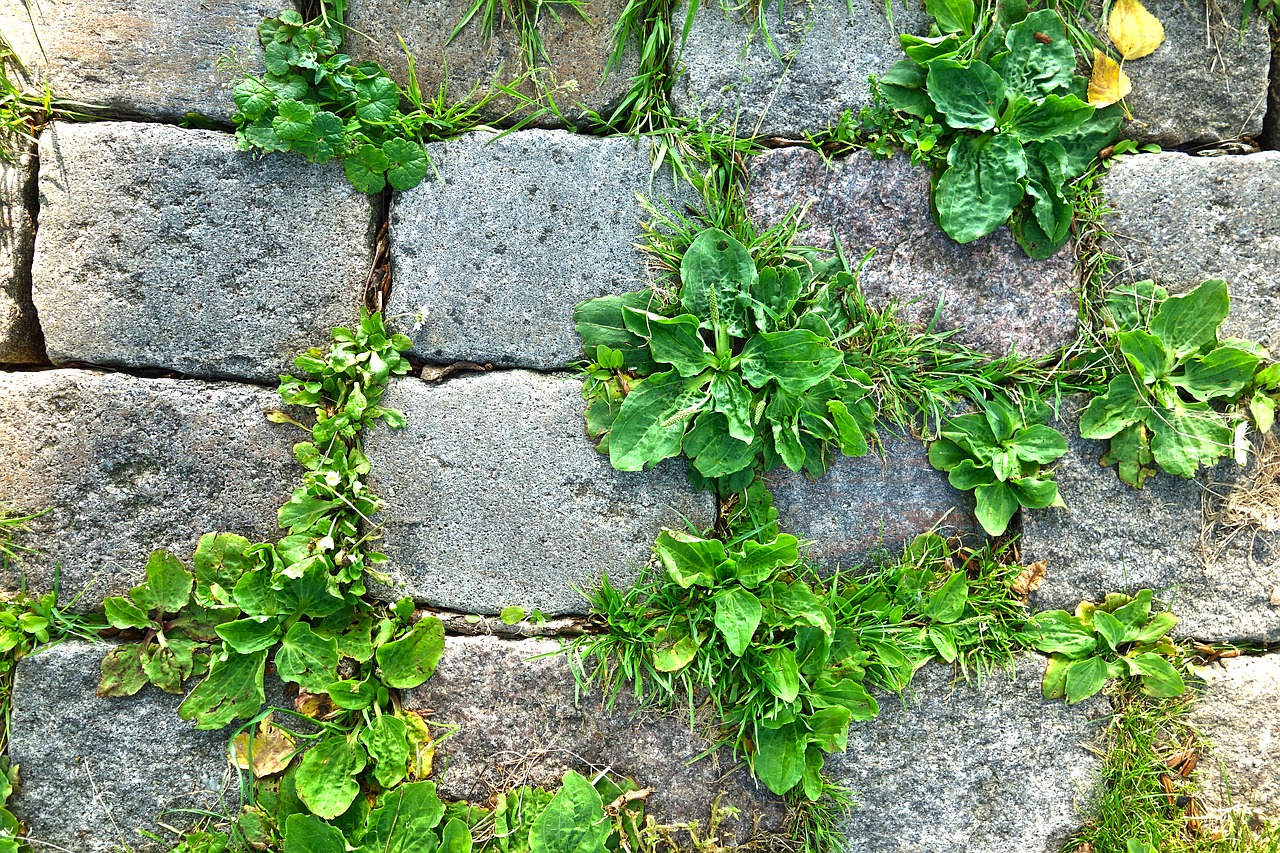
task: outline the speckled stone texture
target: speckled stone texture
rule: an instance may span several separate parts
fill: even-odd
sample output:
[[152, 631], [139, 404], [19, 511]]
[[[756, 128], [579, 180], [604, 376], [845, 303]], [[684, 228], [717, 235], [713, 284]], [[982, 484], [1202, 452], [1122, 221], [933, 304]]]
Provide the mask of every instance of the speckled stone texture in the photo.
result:
[[[31, 74], [26, 88], [41, 95], [47, 81], [56, 96], [103, 108], [111, 115], [178, 122], [191, 112], [228, 125], [235, 107], [231, 93], [241, 76], [235, 69], [218, 70], [218, 59], [230, 51], [253, 72], [261, 70], [263, 59], [256, 29], [263, 18], [290, 6], [277, 0], [133, 0], [40, 0], [26, 4], [20, 0], [0, 1], [0, 27]], [[34, 12], [38, 41], [26, 9], [28, 4]]]
[[[115, 699], [96, 697], [101, 661], [111, 646], [70, 641], [25, 658], [18, 665], [14, 689], [9, 755], [20, 768], [21, 784], [9, 807], [25, 823], [33, 849], [104, 853], [126, 847], [135, 853], [161, 853], [180, 840], [155, 822], [168, 809], [194, 808], [234, 812], [239, 801], [235, 777], [228, 760], [228, 731], [198, 731], [175, 713], [182, 699], [148, 686], [135, 696]], [[162, 820], [171, 827], [190, 828], [200, 819], [196, 815], [165, 813]], [[166, 845], [146, 838], [140, 828], [170, 840]]]
[[484, 131], [428, 147], [440, 175], [393, 199], [390, 229], [394, 283], [389, 312], [400, 330], [415, 339], [414, 355], [433, 362], [464, 360], [551, 370], [584, 357], [571, 315], [577, 302], [607, 294], [639, 289], [650, 282], [645, 258], [635, 246], [645, 212], [636, 195], [652, 198], [673, 193], [672, 179], [665, 169], [654, 175], [648, 147], [623, 138], [599, 139], [557, 131], [532, 130], [500, 137]]
[[18, 542], [39, 548], [1, 575], [4, 588], [13, 589], [24, 574], [29, 588], [41, 593], [53, 587], [55, 567], [61, 565], [61, 598], [66, 602], [87, 588], [76, 609], [96, 609], [106, 595], [119, 595], [143, 581], [146, 558], [154, 548], [170, 549], [187, 562], [201, 534], [222, 530], [261, 539], [276, 536], [278, 507], [287, 501], [299, 472], [290, 450], [298, 431], [266, 422], [263, 410], [280, 407], [278, 394], [237, 384], [138, 378], [78, 370], [55, 370], [32, 373], [0, 373], [0, 444], [8, 461], [0, 469], [0, 493], [18, 509], [33, 513], [50, 508]]
[[[449, 101], [460, 102], [476, 89], [471, 101], [494, 85], [515, 86], [520, 93], [546, 107], [545, 93], [551, 91], [560, 114], [571, 122], [588, 121], [590, 111], [608, 119], [621, 102], [640, 66], [634, 43], [628, 45], [617, 68], [605, 74], [613, 46], [612, 29], [626, 5], [625, 0], [593, 0], [584, 6], [585, 18], [566, 5], [546, 7], [537, 29], [546, 56], [536, 58], [537, 67], [531, 80], [517, 30], [508, 24], [498, 23], [490, 41], [482, 38], [481, 11], [450, 41], [451, 34], [474, 4], [469, 0], [349, 0], [346, 22], [354, 31], [346, 47], [356, 61], [377, 60], [403, 86], [407, 81], [407, 60], [398, 35], [415, 59], [415, 70], [423, 96], [431, 99], [447, 79]], [[528, 118], [536, 109], [511, 96], [492, 91], [493, 99], [480, 110], [480, 116], [489, 123]], [[565, 121], [550, 111], [533, 119], [534, 126], [551, 127], [563, 126]], [[549, 13], [553, 11], [561, 18], [557, 23]]]
[[1188, 720], [1198, 727], [1208, 743], [1208, 748], [1201, 757], [1196, 770], [1201, 798], [1210, 819], [1221, 819], [1231, 812], [1268, 820], [1280, 819], [1280, 654], [1219, 660], [1204, 670], [1206, 688], [1191, 707]]
[[1028, 655], [1018, 661], [1016, 680], [1001, 672], [990, 673], [980, 685], [957, 683], [951, 667], [933, 663], [917, 672], [903, 704], [893, 696], [881, 697], [879, 719], [851, 727], [847, 753], [827, 759], [832, 777], [854, 789], [856, 803], [844, 826], [848, 853], [1057, 853], [1070, 834], [1084, 826], [1101, 761], [1084, 747], [1098, 736], [1108, 703], [1096, 697], [1073, 707], [1040, 698], [1044, 659]]
[[783, 801], [756, 784], [727, 748], [689, 764], [711, 746], [705, 738], [690, 731], [688, 714], [640, 710], [625, 689], [612, 710], [607, 709], [599, 692], [578, 696], [567, 656], [558, 653], [561, 644], [549, 639], [514, 641], [488, 637], [450, 637], [434, 677], [404, 697], [405, 708], [434, 711], [427, 720], [458, 724], [460, 728], [436, 748], [436, 766], [446, 768], [437, 780], [443, 796], [483, 803], [508, 785], [525, 783], [555, 787], [570, 767], [588, 776], [605, 768], [654, 791], [646, 800], [646, 813], [661, 822], [701, 821], [705, 827], [714, 799], [723, 792], [722, 806], [739, 808], [741, 815], [722, 824], [721, 841], [745, 842], [758, 819], [761, 831], [778, 830], [786, 811]]
[[903, 318], [922, 325], [930, 323], [942, 299], [936, 329], [960, 329], [954, 341], [988, 352], [1003, 354], [1015, 349], [1022, 355], [1043, 355], [1072, 341], [1077, 317], [1076, 277], [1070, 246], [1045, 261], [1028, 258], [1005, 227], [971, 244], [958, 245], [935, 225], [929, 206], [929, 170], [912, 166], [904, 156], [880, 161], [861, 151], [828, 166], [817, 152], [794, 147], [771, 151], [750, 160], [751, 183], [747, 201], [748, 213], [763, 226], [777, 224], [794, 205], [808, 206], [803, 221], [810, 226], [801, 236], [802, 241], [831, 248], [838, 237], [849, 258], [856, 260], [874, 248], [875, 254], [863, 268], [859, 280], [874, 305], [894, 300], [901, 304]]
[[1169, 602], [1180, 620], [1174, 635], [1209, 641], [1280, 641], [1280, 608], [1272, 603], [1280, 583], [1280, 533], [1250, 529], [1228, 530], [1215, 525], [1206, 532], [1205, 508], [1215, 511], [1237, 489], [1249, 486], [1256, 461], [1245, 470], [1228, 460], [1190, 481], [1159, 472], [1138, 491], [1121, 482], [1113, 469], [1098, 465], [1108, 443], [1079, 439], [1078, 418], [1088, 400], [1076, 397], [1064, 401], [1060, 429], [1067, 438], [1070, 452], [1056, 463], [1055, 479], [1067, 508], [1023, 512], [1022, 556], [1025, 561], [1048, 560], [1046, 580], [1030, 601], [1039, 609], [1072, 609], [1083, 599], [1099, 601], [1108, 591], [1130, 592], [1149, 587]]
[[33, 145], [32, 150], [21, 154], [14, 164], [0, 164], [0, 364], [30, 364], [44, 361], [43, 341], [31, 296], [31, 266], [35, 232], [37, 162]]
[[[1124, 100], [1134, 119], [1126, 124], [1122, 135], [1143, 142], [1152, 142], [1166, 147], [1211, 143], [1243, 137], [1259, 138], [1266, 112], [1270, 62], [1270, 42], [1266, 24], [1255, 15], [1241, 38], [1242, 0], [1216, 0], [1210, 3], [1187, 3], [1180, 0], [1152, 0], [1143, 4], [1163, 24], [1166, 40], [1151, 55], [1125, 62], [1124, 71], [1132, 79], [1132, 91]], [[1101, 3], [1095, 1], [1090, 11], [1098, 17]], [[1105, 22], [1099, 29], [1105, 33]]]
[[1280, 346], [1280, 205], [1276, 205], [1276, 188], [1280, 183], [1280, 152], [1270, 151], [1242, 156], [1194, 157], [1179, 153], [1144, 154], [1120, 159], [1105, 177], [1102, 186], [1112, 211], [1104, 225], [1117, 236], [1108, 247], [1123, 259], [1111, 265], [1114, 285], [1150, 277], [1173, 293], [1184, 293], [1208, 278], [1223, 278], [1229, 285], [1232, 312], [1224, 326], [1224, 335], [1250, 338], [1272, 347]]
[[450, 379], [437, 387], [412, 378], [393, 381], [383, 404], [406, 412], [409, 426], [398, 430], [375, 427], [366, 442], [373, 469], [369, 484], [386, 504], [377, 520], [383, 525], [379, 549], [391, 557], [388, 566], [395, 584], [379, 593], [390, 598], [407, 594], [424, 604], [483, 614], [496, 614], [505, 606], [516, 605], [548, 615], [586, 612], [588, 602], [573, 588], [588, 589], [603, 572], [621, 587], [632, 585], [661, 527], [684, 528], [684, 516], [701, 529], [715, 521], [715, 503], [709, 493], [695, 493], [687, 482], [682, 464], [671, 460], [646, 473], [618, 473], [585, 436], [580, 380], [519, 370]]
[[860, 566], [882, 551], [894, 555], [917, 535], [937, 527], [944, 534], [958, 533], [976, 538], [982, 533], [974, 514], [972, 495], [955, 490], [947, 481], [947, 475], [930, 467], [923, 441], [910, 437], [898, 436], [882, 433], [882, 448], [857, 459], [837, 454], [828, 473], [816, 482], [781, 467], [767, 476], [782, 530], [811, 543], [808, 554], [825, 568]]
[[315, 166], [296, 156], [255, 157], [235, 150], [230, 134], [149, 124], [111, 122], [85, 125], [55, 124], [41, 136], [40, 217], [33, 272], [33, 292], [51, 361], [162, 368], [194, 376], [244, 379], [274, 384], [281, 373], [291, 373], [293, 357], [330, 339], [331, 326], [353, 324], [371, 263], [375, 223], [372, 201], [351, 187], [339, 165]]
[[671, 96], [674, 107], [683, 115], [699, 116], [736, 129], [741, 136], [754, 134], [802, 139], [806, 133], [824, 132], [846, 109], [856, 112], [870, 101], [868, 75], [885, 73], [902, 55], [897, 35], [903, 32], [925, 35], [931, 21], [918, 3], [893, 3], [893, 23], [886, 18], [885, 3], [875, 0], [818, 0], [812, 3], [785, 3], [781, 19], [775, 3], [762, 4], [768, 37], [743, 19], [741, 12], [727, 13], [719, 3], [701, 3], [685, 42], [680, 41], [688, 10], [683, 3], [672, 12], [672, 32], [678, 49], [673, 60], [684, 73], [674, 79]]

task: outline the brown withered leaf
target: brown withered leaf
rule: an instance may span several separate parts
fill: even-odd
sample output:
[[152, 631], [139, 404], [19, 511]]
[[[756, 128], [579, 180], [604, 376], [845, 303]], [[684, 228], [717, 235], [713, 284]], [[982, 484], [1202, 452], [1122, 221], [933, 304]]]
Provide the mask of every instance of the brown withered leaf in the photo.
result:
[[1154, 52], [1166, 39], [1162, 23], [1144, 7], [1140, 0], [1114, 0], [1108, 18], [1108, 36], [1125, 60], [1132, 60], [1147, 56]]
[[294, 711], [312, 719], [326, 721], [335, 718], [341, 711], [333, 703], [330, 697], [326, 694], [314, 694], [301, 689], [294, 701]]
[[1102, 52], [1095, 49], [1093, 70], [1087, 89], [1089, 103], [1095, 107], [1102, 108], [1120, 102], [1132, 89], [1132, 82], [1120, 65]]
[[289, 765], [296, 751], [296, 745], [293, 737], [286, 731], [274, 725], [272, 721], [272, 715], [268, 714], [260, 723], [258, 734], [250, 741], [249, 732], [243, 732], [234, 738], [232, 744], [232, 760], [242, 770], [249, 770], [251, 762], [253, 776], [259, 779], [283, 772]]
[[1014, 581], [1011, 587], [1012, 591], [1020, 597], [1025, 598], [1032, 592], [1040, 588], [1044, 581], [1048, 564], [1046, 560], [1040, 560], [1027, 565]]

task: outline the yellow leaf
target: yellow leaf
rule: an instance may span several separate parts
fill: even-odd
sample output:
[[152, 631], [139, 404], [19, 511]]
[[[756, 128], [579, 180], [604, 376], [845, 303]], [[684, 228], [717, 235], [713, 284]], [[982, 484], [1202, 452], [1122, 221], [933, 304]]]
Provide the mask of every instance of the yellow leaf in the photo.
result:
[[1132, 89], [1131, 81], [1118, 64], [1100, 51], [1095, 49], [1093, 71], [1087, 90], [1089, 104], [1099, 108], [1109, 106], [1123, 99]]
[[251, 757], [252, 771], [255, 778], [261, 778], [283, 772], [288, 766], [296, 750], [294, 738], [287, 732], [272, 723], [271, 715], [269, 714], [261, 722], [258, 735], [254, 737], [251, 745], [248, 731], [233, 738], [232, 746], [233, 761], [241, 770], [249, 770]]
[[427, 724], [420, 715], [413, 711], [403, 710], [402, 717], [407, 727], [407, 736], [410, 748], [407, 766], [407, 778], [411, 780], [425, 779], [430, 776], [433, 768], [434, 748], [433, 740]]
[[1124, 59], [1129, 60], [1144, 57], [1155, 51], [1166, 40], [1162, 23], [1144, 7], [1140, 0], [1114, 0], [1108, 19], [1108, 35]]

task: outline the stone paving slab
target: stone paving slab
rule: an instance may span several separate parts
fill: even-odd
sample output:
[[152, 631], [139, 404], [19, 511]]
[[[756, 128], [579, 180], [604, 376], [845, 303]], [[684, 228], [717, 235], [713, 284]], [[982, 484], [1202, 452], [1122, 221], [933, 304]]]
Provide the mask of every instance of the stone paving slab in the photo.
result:
[[245, 379], [274, 384], [281, 373], [292, 372], [292, 358], [311, 347], [328, 343], [332, 326], [353, 324], [372, 262], [375, 217], [371, 199], [350, 187], [339, 165], [315, 166], [296, 156], [255, 157], [235, 150], [230, 134], [149, 124], [110, 122], [79, 125], [56, 123], [41, 136], [40, 219], [33, 272], [34, 295], [51, 361], [162, 368], [196, 376]]
[[1280, 654], [1223, 659], [1203, 670], [1206, 687], [1191, 707], [1188, 721], [1197, 726], [1210, 746], [1201, 756], [1196, 770], [1201, 799], [1211, 819], [1221, 819], [1229, 811], [1266, 820], [1280, 820]]
[[[235, 107], [231, 94], [241, 75], [237, 70], [218, 70], [218, 60], [230, 51], [253, 72], [261, 71], [263, 59], [256, 29], [263, 18], [289, 5], [278, 0], [136, 0], [41, 0], [27, 4], [19, 0], [0, 1], [0, 28], [30, 73], [26, 88], [41, 95], [47, 82], [57, 97], [94, 105], [116, 116], [180, 122], [187, 113], [197, 113], [228, 126]], [[29, 20], [26, 5], [35, 10], [36, 32]]]
[[1022, 556], [1025, 561], [1048, 560], [1045, 582], [1030, 598], [1036, 609], [1072, 609], [1083, 599], [1099, 601], [1106, 592], [1130, 592], [1149, 587], [1167, 601], [1180, 620], [1174, 635], [1208, 641], [1280, 641], [1280, 608], [1274, 604], [1280, 584], [1280, 533], [1212, 530], [1201, 540], [1205, 526], [1204, 503], [1207, 494], [1216, 502], [1249, 483], [1253, 468], [1242, 470], [1230, 460], [1190, 481], [1159, 472], [1139, 492], [1120, 481], [1114, 469], [1099, 466], [1107, 442], [1079, 439], [1078, 418], [1087, 401], [1080, 397], [1063, 401], [1063, 418], [1058, 427], [1068, 439], [1069, 451], [1056, 465], [1055, 479], [1067, 508], [1023, 512]]
[[1228, 285], [1233, 308], [1223, 334], [1253, 339], [1273, 347], [1280, 346], [1280, 227], [1280, 206], [1275, 203], [1276, 188], [1280, 183], [1280, 151], [1238, 156], [1196, 157], [1171, 152], [1126, 157], [1115, 163], [1101, 184], [1113, 212], [1103, 221], [1116, 238], [1107, 247], [1123, 259], [1112, 264], [1113, 284], [1122, 284], [1151, 277], [1174, 294], [1188, 291], [1207, 278], [1224, 278]]
[[944, 301], [935, 328], [960, 330], [953, 340], [984, 351], [1003, 354], [1015, 348], [1020, 354], [1039, 356], [1072, 342], [1076, 326], [1078, 282], [1070, 246], [1044, 261], [1027, 258], [1006, 227], [966, 246], [951, 240], [933, 221], [929, 202], [930, 171], [911, 165], [906, 157], [878, 161], [868, 152], [857, 152], [829, 166], [816, 151], [795, 147], [774, 150], [750, 160], [751, 183], [747, 200], [748, 213], [763, 226], [775, 225], [793, 206], [808, 206], [804, 220], [809, 226], [800, 239], [817, 246], [834, 247], [837, 238], [853, 264], [872, 248], [876, 253], [863, 267], [859, 281], [873, 305], [879, 306], [891, 299], [903, 304], [901, 317], [924, 326], [932, 321], [940, 298]]
[[0, 576], [6, 589], [16, 589], [20, 575], [25, 575], [29, 588], [41, 593], [53, 587], [55, 567], [60, 565], [63, 602], [90, 587], [76, 605], [79, 610], [95, 609], [107, 595], [119, 595], [143, 581], [145, 563], [152, 549], [168, 548], [188, 562], [201, 534], [223, 530], [261, 539], [277, 536], [277, 508], [287, 501], [299, 472], [290, 450], [299, 433], [267, 422], [262, 412], [279, 406], [278, 394], [250, 386], [142, 378], [78, 370], [54, 370], [32, 373], [0, 373], [0, 443], [8, 461], [0, 469], [0, 496], [27, 512], [52, 511], [31, 523], [32, 531], [20, 542], [40, 549]]
[[392, 201], [390, 233], [394, 282], [388, 313], [401, 331], [415, 339], [414, 355], [437, 363], [465, 360], [551, 370], [584, 357], [571, 317], [576, 304], [589, 298], [643, 288], [650, 282], [644, 256], [635, 246], [645, 214], [637, 195], [652, 197], [673, 192], [669, 170], [653, 174], [648, 147], [623, 138], [597, 139], [557, 131], [531, 130], [500, 136], [482, 131], [428, 147], [439, 174]]
[[[1245, 137], [1257, 139], [1263, 128], [1270, 68], [1270, 41], [1266, 24], [1255, 16], [1241, 38], [1242, 0], [1216, 0], [1212, 3], [1186, 3], [1181, 0], [1153, 0], [1143, 5], [1162, 22], [1167, 40], [1149, 56], [1125, 62], [1124, 71], [1132, 80], [1132, 91], [1124, 101], [1134, 118], [1123, 129], [1123, 135], [1143, 142], [1152, 142], [1166, 147], [1211, 143]], [[1095, 0], [1090, 9], [1098, 17], [1102, 4]]]
[[756, 819], [763, 830], [779, 830], [786, 811], [784, 802], [757, 784], [726, 748], [705, 759], [690, 764], [710, 747], [709, 741], [690, 731], [688, 713], [668, 714], [652, 710], [640, 711], [630, 695], [620, 696], [614, 710], [607, 710], [599, 693], [578, 696], [567, 657], [557, 654], [561, 645], [551, 638], [516, 641], [487, 637], [449, 637], [437, 670], [428, 683], [404, 695], [404, 706], [414, 710], [432, 709], [428, 720], [460, 725], [459, 729], [437, 747], [435, 763], [441, 795], [483, 804], [493, 793], [519, 783], [555, 787], [570, 767], [588, 776], [606, 768], [654, 791], [646, 800], [646, 813], [665, 823], [699, 820], [705, 826], [715, 797], [724, 792], [723, 804], [738, 808], [742, 815], [721, 828], [737, 842], [745, 841]]
[[[176, 715], [182, 698], [148, 687], [132, 697], [97, 699], [101, 660], [112, 646], [72, 640], [23, 659], [17, 667], [8, 753], [19, 768], [21, 784], [9, 805], [26, 826], [33, 849], [101, 853], [127, 848], [135, 853], [160, 853], [170, 847], [145, 838], [139, 828], [176, 841], [173, 835], [155, 823], [160, 814], [170, 808], [197, 808], [232, 812], [238, 807], [238, 789], [228, 759], [227, 731], [199, 731]], [[198, 817], [170, 812], [161, 819], [171, 827], [192, 827]]]
[[680, 464], [672, 460], [647, 473], [617, 473], [586, 438], [579, 379], [520, 371], [505, 371], [451, 379], [436, 387], [412, 378], [393, 381], [383, 403], [406, 412], [409, 426], [401, 430], [375, 429], [366, 443], [373, 467], [369, 485], [385, 502], [380, 550], [388, 554], [393, 586], [380, 592], [389, 597], [409, 594], [422, 604], [492, 615], [513, 604], [548, 615], [586, 612], [587, 602], [573, 587], [588, 588], [605, 571], [617, 585], [634, 584], [639, 566], [648, 562], [653, 542], [662, 527], [684, 528], [684, 517], [702, 530], [715, 520], [715, 502], [709, 493], [693, 493]]
[[15, 364], [39, 363], [44, 361], [43, 341], [31, 296], [31, 266], [35, 234], [37, 162], [33, 145], [32, 150], [21, 154], [14, 164], [0, 164], [0, 363]]
[[852, 725], [847, 753], [827, 759], [832, 777], [854, 789], [856, 804], [844, 827], [848, 853], [1004, 853], [1057, 853], [1069, 835], [1083, 827], [1100, 766], [1099, 757], [1085, 747], [1097, 738], [1110, 706], [1098, 697], [1072, 707], [1040, 698], [1044, 659], [1029, 654], [1018, 660], [1016, 680], [1001, 672], [989, 673], [980, 686], [954, 682], [952, 667], [931, 663], [916, 674], [904, 704], [891, 696], [881, 698], [879, 719]]
[[[471, 0], [417, 0], [411, 4], [398, 0], [350, 0], [345, 22], [355, 32], [345, 47], [356, 61], [376, 60], [403, 86], [408, 83], [408, 63], [404, 49], [414, 56], [416, 74], [422, 94], [430, 100], [447, 80], [450, 102], [462, 101], [472, 90], [511, 85], [528, 72], [519, 36], [513, 27], [500, 22], [488, 42], [483, 38], [479, 12], [453, 40], [449, 38], [472, 6]], [[527, 98], [538, 99], [544, 91], [552, 91], [561, 117], [549, 112], [533, 120], [534, 127], [558, 127], [587, 120], [589, 111], [608, 118], [629, 90], [631, 77], [638, 72], [639, 60], [634, 45], [628, 46], [617, 69], [604, 75], [613, 47], [612, 29], [626, 6], [625, 0], [592, 0], [584, 5], [585, 18], [566, 6], [544, 9], [537, 30], [546, 55], [538, 59], [536, 83], [526, 77], [515, 88]], [[479, 113], [484, 120], [495, 123], [527, 118], [532, 111], [517, 99], [500, 93]], [[552, 9], [561, 17], [558, 24], [549, 13]]]
[[949, 485], [946, 474], [931, 468], [923, 442], [917, 439], [882, 433], [882, 447], [858, 459], [837, 454], [826, 476], [812, 482], [803, 474], [780, 468], [767, 475], [781, 529], [811, 543], [808, 556], [826, 568], [863, 566], [879, 550], [894, 555], [919, 534], [938, 526], [943, 534], [958, 533], [978, 537], [982, 531], [975, 517], [972, 496]]
[[875, 0], [819, 0], [813, 3], [786, 3], [780, 19], [777, 4], [763, 3], [764, 18], [772, 45], [737, 12], [727, 13], [718, 3], [700, 3], [687, 39], [680, 43], [688, 6], [681, 4], [672, 12], [672, 30], [679, 48], [672, 64], [686, 72], [674, 80], [670, 97], [680, 115], [697, 116], [736, 128], [738, 136], [759, 135], [803, 139], [806, 133], [822, 133], [846, 110], [857, 111], [870, 102], [869, 75], [885, 73], [902, 56], [898, 33], [927, 34], [931, 20], [916, 3], [894, 3], [892, 24], [885, 16], [885, 3]]

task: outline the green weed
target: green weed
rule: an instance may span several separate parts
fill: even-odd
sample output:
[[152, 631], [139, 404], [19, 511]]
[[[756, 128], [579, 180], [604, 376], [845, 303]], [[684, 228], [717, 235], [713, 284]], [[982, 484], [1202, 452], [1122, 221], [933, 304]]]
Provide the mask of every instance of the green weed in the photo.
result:
[[539, 28], [546, 19], [562, 25], [561, 11], [588, 20], [586, 13], [586, 0], [475, 0], [450, 35], [450, 43], [472, 20], [478, 20], [482, 41], [488, 43], [499, 29], [509, 27], [516, 31], [521, 47], [521, 58], [526, 72], [550, 60], [542, 43]]

